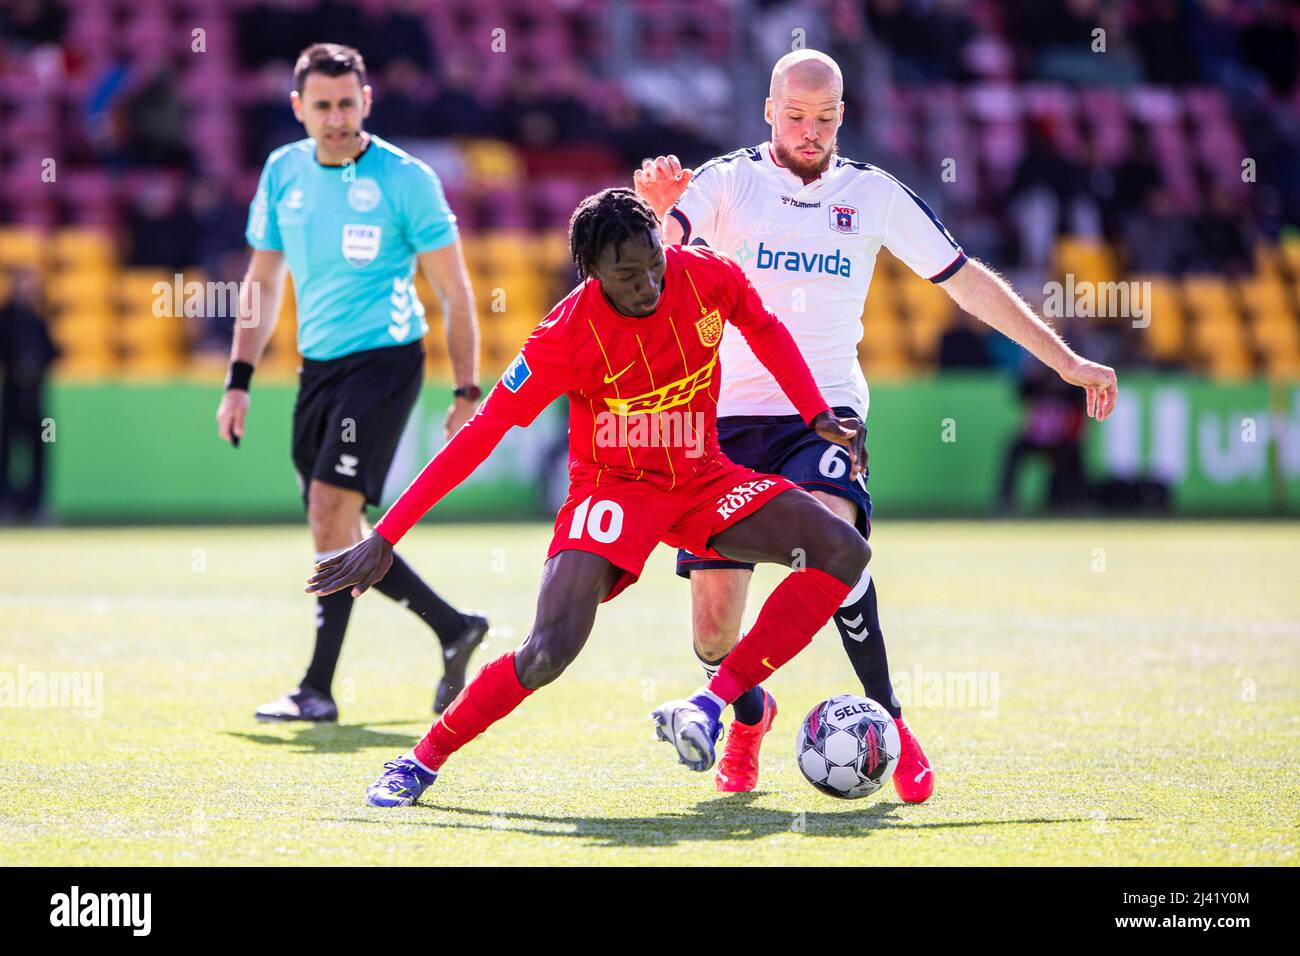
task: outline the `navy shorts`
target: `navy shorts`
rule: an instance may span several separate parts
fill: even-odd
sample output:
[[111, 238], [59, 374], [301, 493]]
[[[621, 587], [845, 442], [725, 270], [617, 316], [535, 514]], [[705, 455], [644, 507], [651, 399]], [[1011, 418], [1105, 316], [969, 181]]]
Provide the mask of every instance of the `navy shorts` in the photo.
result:
[[[857, 527], [865, 538], [869, 537], [873, 505], [867, 487], [867, 471], [854, 481], [849, 479], [850, 461], [847, 448], [822, 438], [797, 415], [787, 416], [728, 416], [717, 420], [719, 444], [723, 453], [734, 462], [763, 473], [781, 475], [809, 492], [818, 491], [846, 498], [858, 506]], [[754, 564], [700, 557], [679, 549], [676, 567], [678, 576], [689, 577], [691, 571], [725, 568], [753, 569]], [[841, 417], [858, 417], [852, 408], [836, 407], [834, 412]]]

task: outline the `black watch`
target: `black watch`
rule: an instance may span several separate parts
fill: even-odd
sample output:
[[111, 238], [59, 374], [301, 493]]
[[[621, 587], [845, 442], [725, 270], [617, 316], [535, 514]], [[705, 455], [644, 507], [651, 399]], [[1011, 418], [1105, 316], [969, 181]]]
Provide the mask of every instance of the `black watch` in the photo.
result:
[[453, 389], [453, 396], [456, 398], [462, 398], [474, 401], [479, 400], [482, 396], [482, 389], [477, 385], [467, 385]]

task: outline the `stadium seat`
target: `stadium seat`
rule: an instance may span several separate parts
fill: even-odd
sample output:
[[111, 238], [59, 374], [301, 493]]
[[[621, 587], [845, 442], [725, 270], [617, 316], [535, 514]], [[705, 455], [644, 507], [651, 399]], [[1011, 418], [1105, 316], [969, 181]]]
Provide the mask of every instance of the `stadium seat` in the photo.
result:
[[1099, 283], [1116, 281], [1117, 273], [1114, 254], [1104, 242], [1097, 240], [1063, 237], [1056, 243], [1054, 264], [1057, 275], [1062, 276], [1073, 274], [1076, 282], [1083, 281]]
[[1189, 308], [1201, 315], [1236, 312], [1230, 285], [1225, 278], [1214, 275], [1194, 275], [1185, 278], [1182, 283], [1183, 294]]
[[8, 268], [28, 266], [43, 270], [48, 264], [49, 242], [45, 234], [36, 229], [19, 226], [0, 227], [0, 267]]
[[1142, 340], [1153, 357], [1168, 362], [1185, 361], [1188, 357], [1186, 343], [1186, 326], [1180, 294], [1174, 282], [1164, 276], [1133, 276], [1134, 281], [1150, 283], [1150, 294], [1147, 306], [1151, 324], [1144, 330], [1139, 330]]
[[81, 269], [89, 267], [112, 268], [116, 257], [111, 237], [101, 230], [91, 228], [69, 227], [59, 230], [55, 235], [53, 241], [53, 250], [56, 261], [67, 269]]

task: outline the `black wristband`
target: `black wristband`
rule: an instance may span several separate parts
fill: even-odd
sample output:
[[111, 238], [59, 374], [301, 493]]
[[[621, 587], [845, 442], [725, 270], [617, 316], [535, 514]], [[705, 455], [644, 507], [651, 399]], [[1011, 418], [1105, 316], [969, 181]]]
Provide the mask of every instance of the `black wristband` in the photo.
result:
[[241, 361], [235, 361], [230, 364], [226, 382], [226, 390], [237, 389], [248, 391], [250, 386], [254, 368], [252, 364]]

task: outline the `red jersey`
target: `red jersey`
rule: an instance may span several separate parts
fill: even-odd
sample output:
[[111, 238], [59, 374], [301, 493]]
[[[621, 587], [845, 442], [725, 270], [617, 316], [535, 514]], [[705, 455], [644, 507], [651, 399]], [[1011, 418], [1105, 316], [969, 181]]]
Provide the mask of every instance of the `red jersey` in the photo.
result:
[[739, 265], [718, 253], [698, 247], [665, 247], [666, 264], [660, 301], [654, 314], [638, 318], [620, 315], [608, 302], [594, 277], [577, 287], [546, 316], [472, 419], [439, 452], [374, 527], [385, 539], [395, 544], [423, 514], [478, 466], [513, 425], [527, 426], [562, 393], [569, 397], [570, 478], [572, 482], [644, 481], [669, 491], [721, 456], [716, 437], [716, 410], [720, 381], [718, 349], [725, 321], [737, 327], [758, 359], [770, 371], [807, 423], [828, 407], [785, 326], [766, 309]]

